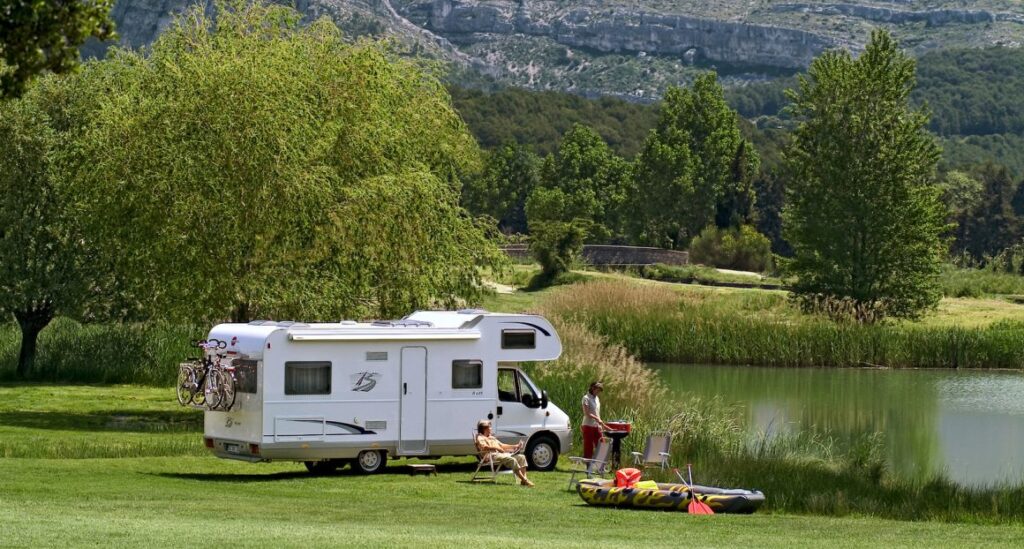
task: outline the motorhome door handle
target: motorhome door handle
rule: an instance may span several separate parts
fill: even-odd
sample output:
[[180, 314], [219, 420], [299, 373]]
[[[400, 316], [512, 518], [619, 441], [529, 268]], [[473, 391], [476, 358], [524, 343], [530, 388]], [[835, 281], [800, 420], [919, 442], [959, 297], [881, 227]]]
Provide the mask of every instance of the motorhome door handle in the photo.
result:
[[503, 411], [503, 407], [499, 406], [497, 408], [497, 415], [502, 415]]
[[403, 394], [407, 394], [407, 383], [403, 383]]

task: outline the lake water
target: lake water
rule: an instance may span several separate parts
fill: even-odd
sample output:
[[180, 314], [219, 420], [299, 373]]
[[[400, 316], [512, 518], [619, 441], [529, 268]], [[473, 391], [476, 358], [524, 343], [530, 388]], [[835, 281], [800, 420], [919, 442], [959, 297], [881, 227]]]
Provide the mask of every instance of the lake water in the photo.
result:
[[735, 406], [752, 436], [774, 435], [806, 429], [827, 433], [842, 444], [876, 432], [881, 433], [891, 470], [908, 478], [926, 478], [936, 472], [944, 472], [950, 479], [967, 485], [980, 486], [999, 482], [1024, 483], [1024, 374], [1016, 372], [848, 369], [795, 369], [657, 364], [653, 366], [674, 391], [695, 393], [718, 405]]

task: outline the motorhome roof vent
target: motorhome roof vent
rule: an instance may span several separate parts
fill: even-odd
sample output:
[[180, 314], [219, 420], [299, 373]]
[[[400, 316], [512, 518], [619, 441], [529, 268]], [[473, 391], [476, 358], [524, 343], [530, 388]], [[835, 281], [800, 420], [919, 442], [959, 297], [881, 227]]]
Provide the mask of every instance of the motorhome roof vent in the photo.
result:
[[309, 325], [305, 323], [293, 321], [281, 321], [276, 324], [282, 327], [309, 327]]
[[343, 320], [339, 321], [339, 324], [344, 325], [356, 325], [357, 323], [356, 321], [352, 320]]
[[274, 321], [270, 320], [253, 320], [249, 322], [248, 321], [248, 325], [254, 326], [275, 325], [277, 324]]
[[489, 312], [484, 309], [474, 308], [468, 309], [462, 309], [457, 311], [458, 314], [470, 315], [474, 315], [485, 314]]
[[399, 320], [384, 320], [374, 321], [371, 325], [379, 327], [432, 327], [433, 325], [431, 322], [418, 320], [406, 319]]

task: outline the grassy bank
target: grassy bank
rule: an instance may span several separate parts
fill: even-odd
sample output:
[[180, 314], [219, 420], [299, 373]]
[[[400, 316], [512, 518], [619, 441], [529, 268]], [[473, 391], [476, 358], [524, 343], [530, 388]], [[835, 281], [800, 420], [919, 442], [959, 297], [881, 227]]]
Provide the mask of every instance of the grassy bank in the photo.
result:
[[644, 361], [795, 366], [871, 366], [937, 368], [1024, 368], [1024, 309], [1016, 313], [1016, 321], [1007, 318], [982, 325], [969, 326], [935, 319], [922, 323], [903, 322], [872, 325], [836, 322], [820, 317], [802, 314], [791, 305], [783, 292], [755, 291], [680, 291], [664, 286], [633, 284], [622, 281], [606, 281], [576, 286], [570, 291], [554, 293], [546, 305], [551, 312], [571, 322], [579, 323], [624, 346]]

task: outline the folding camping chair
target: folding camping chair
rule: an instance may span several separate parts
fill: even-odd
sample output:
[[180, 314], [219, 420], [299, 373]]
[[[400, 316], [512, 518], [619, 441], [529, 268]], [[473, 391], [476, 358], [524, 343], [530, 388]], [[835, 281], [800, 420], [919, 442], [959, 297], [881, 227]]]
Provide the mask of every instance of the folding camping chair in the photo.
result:
[[663, 471], [668, 468], [670, 455], [669, 451], [671, 443], [671, 434], [667, 432], [654, 432], [648, 435], [643, 452], [631, 452], [634, 459], [634, 464], [639, 468], [644, 469], [658, 467]]
[[572, 456], [568, 458], [574, 465], [567, 489], [572, 490], [573, 484], [578, 473], [586, 473], [588, 479], [596, 476], [603, 478], [608, 472], [611, 449], [611, 442], [606, 438], [602, 437], [599, 441], [596, 447], [592, 458], [588, 459], [580, 456]]
[[[499, 475], [505, 474], [514, 475], [514, 470], [505, 466], [499, 461], [495, 461], [493, 458], [496, 452], [483, 452], [479, 444], [478, 433], [473, 430], [473, 437], [474, 445], [477, 451], [478, 463], [476, 470], [470, 480], [474, 482], [478, 480], [484, 480], [496, 483]], [[513, 481], [515, 480], [513, 475]]]

